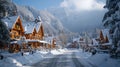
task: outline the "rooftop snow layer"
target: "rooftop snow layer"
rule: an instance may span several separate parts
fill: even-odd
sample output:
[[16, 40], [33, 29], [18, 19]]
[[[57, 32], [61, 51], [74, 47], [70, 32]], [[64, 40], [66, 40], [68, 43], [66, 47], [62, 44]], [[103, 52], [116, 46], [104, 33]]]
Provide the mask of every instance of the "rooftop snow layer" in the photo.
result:
[[1, 20], [9, 27], [7, 28], [11, 29], [12, 28], [14, 24], [18, 17], [19, 16], [14, 16], [10, 17], [7, 17]]

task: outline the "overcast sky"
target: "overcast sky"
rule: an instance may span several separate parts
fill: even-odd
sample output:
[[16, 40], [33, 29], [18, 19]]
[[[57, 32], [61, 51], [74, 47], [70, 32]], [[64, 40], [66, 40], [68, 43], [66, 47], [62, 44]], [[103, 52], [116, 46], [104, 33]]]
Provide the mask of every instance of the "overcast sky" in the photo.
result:
[[101, 8], [101, 5], [102, 7], [105, 2], [105, 0], [14, 0], [12, 1], [20, 5], [29, 5], [34, 7], [38, 9], [43, 9], [53, 7], [59, 7], [59, 6], [72, 8], [76, 8], [82, 10], [83, 8], [87, 10], [92, 9], [92, 7], [95, 7], [93, 9], [96, 9]]

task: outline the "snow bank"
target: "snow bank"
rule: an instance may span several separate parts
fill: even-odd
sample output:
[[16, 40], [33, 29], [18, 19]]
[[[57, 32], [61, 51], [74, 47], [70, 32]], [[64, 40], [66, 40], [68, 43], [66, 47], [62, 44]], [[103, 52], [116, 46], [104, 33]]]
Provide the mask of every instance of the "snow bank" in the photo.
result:
[[88, 58], [88, 61], [91, 63], [96, 65], [97, 66], [101, 66], [101, 64], [103, 64], [106, 60], [107, 62], [107, 60], [109, 56], [108, 54], [97, 54], [95, 55], [94, 55]]
[[109, 54], [96, 54], [96, 55], [89, 57], [88, 60], [91, 64], [93, 64], [98, 67], [120, 67], [120, 59], [118, 59], [110, 58]]
[[[32, 65], [46, 58], [50, 58], [55, 56], [53, 55], [56, 55], [64, 53], [65, 50], [61, 49], [57, 49], [59, 50], [44, 51], [35, 51], [37, 52], [32, 54], [28, 52], [24, 53], [24, 56], [21, 56], [21, 53], [14, 54], [10, 54], [10, 56], [7, 56], [5, 59], [1, 60], [0, 61], [0, 67], [18, 67]], [[7, 55], [9, 55], [8, 53]]]
[[83, 50], [82, 49], [78, 49], [80, 50], [75, 53], [76, 55], [76, 57], [81, 58], [87, 59], [88, 58], [91, 56], [91, 53], [87, 52], [83, 52]]
[[43, 58], [41, 53], [35, 53], [33, 54], [26, 54], [23, 56], [18, 55], [20, 56], [18, 56], [8, 57], [2, 60], [0, 60], [0, 67], [14, 67], [26, 65], [31, 65], [38, 62], [44, 58], [44, 56]]
[[95, 55], [90, 54], [92, 53], [84, 52], [80, 49], [79, 51], [77, 50], [76, 49], [75, 54], [79, 61], [84, 65], [86, 66], [84, 67], [94, 67], [92, 66], [97, 67], [120, 67], [120, 59], [118, 59], [110, 58], [109, 54], [106, 54], [102, 53], [104, 54], [100, 54], [96, 53]]
[[50, 52], [54, 55], [64, 54], [65, 52], [69, 52], [68, 51], [65, 47], [64, 49], [53, 50]]

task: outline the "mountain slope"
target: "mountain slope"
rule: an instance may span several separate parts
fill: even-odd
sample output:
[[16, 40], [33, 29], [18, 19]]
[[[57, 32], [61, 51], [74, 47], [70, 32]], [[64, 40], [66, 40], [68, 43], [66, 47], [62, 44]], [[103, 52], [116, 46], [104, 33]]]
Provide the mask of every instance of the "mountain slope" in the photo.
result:
[[62, 31], [69, 31], [65, 28], [64, 28], [60, 20], [58, 19], [47, 11], [46, 10], [42, 10], [40, 11], [32, 7], [28, 6], [18, 6], [17, 4], [17, 8], [19, 15], [21, 15], [23, 18], [23, 20], [30, 21], [34, 21], [34, 19], [38, 16], [40, 16], [42, 20], [44, 28], [46, 33], [53, 34], [57, 34]]

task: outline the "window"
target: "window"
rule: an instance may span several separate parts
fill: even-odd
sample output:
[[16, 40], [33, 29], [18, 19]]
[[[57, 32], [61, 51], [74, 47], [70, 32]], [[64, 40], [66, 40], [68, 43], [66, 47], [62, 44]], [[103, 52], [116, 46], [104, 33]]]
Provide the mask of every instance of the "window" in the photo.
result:
[[17, 22], [16, 25], [16, 29], [20, 30], [20, 26]]

